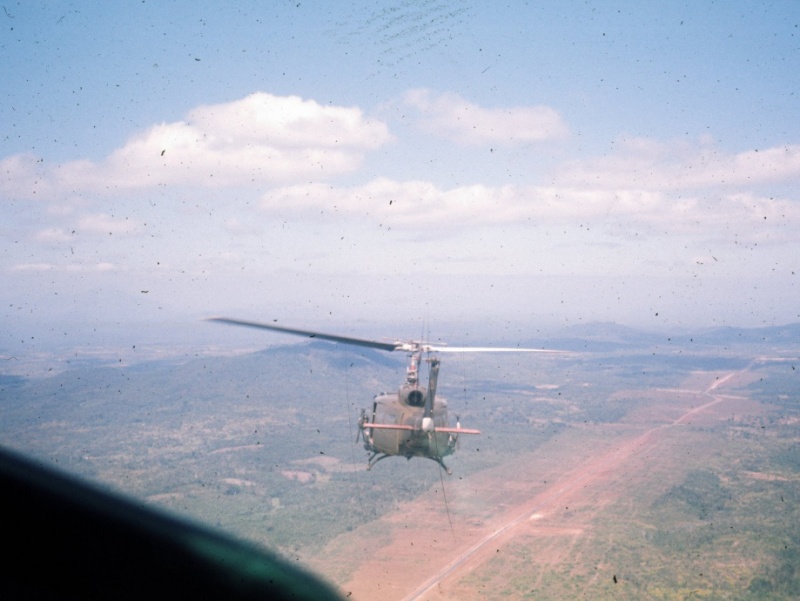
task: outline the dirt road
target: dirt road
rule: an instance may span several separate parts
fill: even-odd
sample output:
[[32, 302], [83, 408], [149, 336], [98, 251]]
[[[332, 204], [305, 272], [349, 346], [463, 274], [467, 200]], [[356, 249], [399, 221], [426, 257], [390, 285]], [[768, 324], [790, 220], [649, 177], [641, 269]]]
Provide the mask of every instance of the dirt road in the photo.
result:
[[475, 582], [459, 583], [484, 569], [514, 543], [535, 536], [537, 552], [529, 557], [530, 570], [538, 570], [539, 579], [546, 577], [548, 567], [567, 560], [575, 561], [592, 520], [609, 504], [627, 498], [635, 487], [661, 487], [668, 469], [681, 470], [662, 443], [678, 429], [730, 415], [730, 410], [753, 411], [758, 408], [743, 397], [722, 394], [727, 387], [748, 377], [745, 372], [696, 374], [694, 380], [679, 388], [640, 392], [645, 401], [620, 424], [594, 424], [570, 429], [532, 454], [519, 457], [511, 464], [449, 483], [448, 493], [453, 530], [449, 528], [444, 508], [425, 497], [408, 504], [395, 513], [334, 541], [328, 556], [340, 559], [317, 562], [317, 568], [334, 577], [338, 570], [346, 570], [352, 575], [341, 587], [345, 595], [355, 599], [447, 599], [486, 598], [488, 591]]

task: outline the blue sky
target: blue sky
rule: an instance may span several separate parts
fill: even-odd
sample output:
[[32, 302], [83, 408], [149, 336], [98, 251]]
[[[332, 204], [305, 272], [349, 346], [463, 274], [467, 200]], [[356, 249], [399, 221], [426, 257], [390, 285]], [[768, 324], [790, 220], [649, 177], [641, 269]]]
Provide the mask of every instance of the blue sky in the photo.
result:
[[154, 326], [167, 341], [170, 331], [196, 330], [201, 316], [223, 314], [357, 332], [361, 323], [409, 323], [416, 329], [423, 318], [463, 324], [464, 332], [506, 324], [547, 328], [602, 320], [664, 330], [721, 325], [774, 325], [800, 320], [797, 274], [800, 268], [800, 6], [795, 2], [589, 2], [489, 3], [430, 1], [328, 3], [303, 1], [265, 3], [131, 2], [6, 2], [0, 14], [3, 96], [0, 102], [0, 267], [4, 354], [41, 350], [57, 338], [76, 345], [103, 344], [105, 331], [127, 341]]

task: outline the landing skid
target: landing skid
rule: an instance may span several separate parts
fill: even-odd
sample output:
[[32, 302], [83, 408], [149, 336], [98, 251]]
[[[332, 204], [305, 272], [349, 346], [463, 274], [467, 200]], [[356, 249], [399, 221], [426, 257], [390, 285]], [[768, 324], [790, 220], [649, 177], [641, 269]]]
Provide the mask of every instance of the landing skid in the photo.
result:
[[[383, 454], [375, 453], [369, 457], [367, 471], [371, 470], [374, 465], [381, 460], [395, 455]], [[426, 457], [438, 463], [445, 471], [448, 475], [452, 475], [452, 470], [448, 468], [441, 458], [435, 457]], [[407, 459], [411, 459], [413, 457], [408, 455]]]
[[378, 457], [378, 453], [374, 453], [369, 459], [368, 461], [368, 465], [367, 469], [368, 471], [379, 461], [386, 458], [392, 455], [382, 454]]
[[452, 470], [446, 466], [441, 458], [437, 457], [427, 457], [430, 459], [438, 463], [445, 471], [448, 475], [452, 475]]

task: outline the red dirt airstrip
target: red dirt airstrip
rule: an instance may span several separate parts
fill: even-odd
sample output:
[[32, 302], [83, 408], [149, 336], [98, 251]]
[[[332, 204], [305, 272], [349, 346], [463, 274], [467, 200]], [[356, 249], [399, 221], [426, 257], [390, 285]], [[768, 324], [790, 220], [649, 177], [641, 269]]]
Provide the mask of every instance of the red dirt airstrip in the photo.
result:
[[513, 545], [535, 537], [537, 552], [530, 555], [531, 573], [541, 579], [548, 570], [563, 563], [579, 564], [584, 537], [592, 522], [609, 504], [624, 502], [636, 488], [665, 486], [664, 480], [682, 469], [672, 441], [690, 424], [712, 423], [735, 414], [757, 414], [762, 408], [747, 398], [724, 394], [733, 384], [740, 384], [751, 375], [745, 370], [732, 373], [697, 373], [680, 388], [624, 392], [645, 401], [620, 424], [574, 426], [541, 447], [535, 453], [519, 456], [506, 465], [461, 479], [457, 473], [445, 481], [449, 510], [449, 520], [438, 487], [389, 515], [332, 541], [321, 555], [310, 562], [310, 566], [339, 585], [344, 595], [353, 599], [456, 599], [485, 598], [485, 592], [459, 581], [486, 568], [487, 563]]

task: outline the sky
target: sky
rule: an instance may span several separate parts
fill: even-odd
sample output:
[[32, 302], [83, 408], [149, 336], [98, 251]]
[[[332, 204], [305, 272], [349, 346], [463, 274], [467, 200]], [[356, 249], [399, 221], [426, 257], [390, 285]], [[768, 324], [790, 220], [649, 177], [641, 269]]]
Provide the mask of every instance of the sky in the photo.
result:
[[82, 346], [176, 338], [189, 332], [212, 343], [220, 335], [200, 319], [222, 314], [353, 334], [378, 324], [405, 324], [416, 332], [423, 321], [456, 324], [465, 338], [475, 331], [516, 332], [602, 321], [665, 331], [720, 326], [768, 326], [800, 321], [800, 8], [798, 2], [493, 2], [432, 0], [369, 2], [37, 2], [5, 1], [0, 12], [0, 124], [0, 353], [4, 356], [43, 351], [57, 343]]

